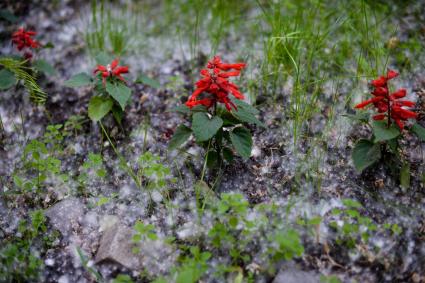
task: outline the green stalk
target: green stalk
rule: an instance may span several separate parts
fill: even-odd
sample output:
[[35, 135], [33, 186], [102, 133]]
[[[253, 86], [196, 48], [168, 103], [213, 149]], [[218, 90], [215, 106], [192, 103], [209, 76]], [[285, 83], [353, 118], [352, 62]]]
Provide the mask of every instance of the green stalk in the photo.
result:
[[123, 164], [127, 172], [132, 178], [136, 184], [139, 189], [143, 188], [142, 187], [141, 183], [137, 176], [134, 172], [132, 168], [129, 166], [128, 165], [126, 160], [125, 159], [119, 152], [111, 140], [101, 121], [99, 121], [99, 123], [104, 134], [107, 138], [113, 149], [115, 153], [120, 160], [121, 164]]

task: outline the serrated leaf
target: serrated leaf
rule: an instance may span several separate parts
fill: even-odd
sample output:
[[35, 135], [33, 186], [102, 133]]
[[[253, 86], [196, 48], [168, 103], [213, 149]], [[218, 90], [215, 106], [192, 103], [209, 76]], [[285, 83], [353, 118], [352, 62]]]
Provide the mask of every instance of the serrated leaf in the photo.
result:
[[6, 69], [4, 69], [0, 71], [0, 90], [3, 90], [8, 89], [14, 85], [17, 81], [13, 73]]
[[56, 74], [56, 71], [52, 65], [45, 60], [41, 59], [37, 60], [36, 59], [33, 63], [33, 66], [38, 70], [44, 73], [49, 76], [52, 76]]
[[251, 105], [241, 100], [236, 99], [232, 99], [232, 102], [236, 104], [237, 108], [237, 110], [233, 110], [231, 113], [239, 120], [243, 122], [252, 123], [257, 125], [261, 127], [265, 127], [265, 126], [262, 122], [257, 119], [255, 115], [259, 114], [259, 111]]
[[406, 189], [410, 187], [410, 164], [406, 163], [404, 163], [400, 171], [400, 183], [401, 187], [406, 188]]
[[98, 96], [93, 96], [90, 100], [88, 108], [88, 115], [90, 119], [96, 122], [99, 121], [106, 115], [110, 112], [113, 106], [113, 102], [110, 98], [106, 98]]
[[175, 149], [182, 145], [190, 136], [192, 132], [191, 129], [184, 125], [180, 125], [176, 130], [171, 140], [170, 140], [168, 148], [171, 150]]
[[131, 95], [131, 89], [126, 86], [122, 83], [114, 83], [106, 82], [106, 89], [109, 94], [118, 102], [122, 109], [123, 111]]
[[238, 108], [238, 110], [236, 111], [232, 111], [232, 114], [238, 119], [243, 122], [252, 123], [257, 125], [261, 127], [265, 127], [265, 125], [255, 117], [255, 115], [248, 111], [247, 111], [243, 108]]
[[195, 106], [190, 109], [192, 113], [193, 112], [206, 112], [207, 110], [207, 108], [205, 106], [201, 105], [197, 105]]
[[230, 133], [230, 138], [232, 143], [236, 150], [236, 152], [244, 158], [248, 158], [251, 156], [252, 144], [252, 137], [250, 131], [244, 127], [236, 127]]
[[356, 170], [360, 172], [371, 165], [378, 161], [381, 157], [381, 152], [380, 145], [364, 139], [358, 141], [353, 150], [352, 155], [353, 160]]
[[211, 120], [205, 112], [198, 112], [193, 115], [192, 120], [192, 130], [197, 142], [207, 141], [214, 136], [223, 124], [223, 120], [219, 117], [215, 115]]
[[415, 133], [421, 141], [425, 141], [425, 128], [420, 125], [417, 123], [416, 123], [411, 127], [411, 131]]
[[251, 105], [247, 103], [242, 100], [236, 99], [232, 99], [232, 100], [236, 105], [238, 107], [243, 108], [247, 111], [255, 115], [259, 114], [259, 112], [256, 108]]
[[79, 87], [87, 85], [91, 83], [92, 82], [92, 78], [86, 73], [82, 72], [84, 73], [80, 73], [73, 76], [68, 80], [64, 82], [64, 85], [68, 87]]
[[373, 131], [375, 138], [375, 142], [390, 140], [395, 138], [400, 135], [400, 132], [398, 128], [393, 124], [388, 128], [386, 122], [380, 121], [373, 121], [372, 125]]
[[141, 83], [149, 86], [153, 88], [160, 88], [161, 86], [161, 84], [156, 80], [149, 77], [142, 73], [142, 74], [139, 75], [135, 82], [136, 83]]

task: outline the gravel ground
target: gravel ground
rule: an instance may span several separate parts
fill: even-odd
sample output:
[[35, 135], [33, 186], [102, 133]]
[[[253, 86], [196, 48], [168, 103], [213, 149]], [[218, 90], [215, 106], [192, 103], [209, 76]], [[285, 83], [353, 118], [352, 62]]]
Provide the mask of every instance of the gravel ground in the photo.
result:
[[[325, 225], [320, 225], [318, 240], [314, 241], [308, 231], [303, 235], [305, 254], [294, 262], [300, 270], [311, 271], [317, 282], [317, 274], [336, 274], [345, 282], [425, 282], [425, 192], [422, 177], [424, 173], [425, 145], [412, 135], [406, 138], [402, 148], [412, 165], [411, 187], [403, 190], [382, 165], [358, 175], [354, 169], [350, 156], [355, 140], [368, 134], [367, 129], [350, 123], [348, 119], [340, 118], [330, 127], [326, 127], [327, 115], [325, 110], [312, 119], [308, 134], [294, 146], [292, 133], [281, 125], [289, 122], [283, 106], [271, 107], [263, 104], [260, 108], [260, 120], [265, 122], [267, 129], [252, 127], [255, 144], [252, 157], [247, 162], [237, 157], [233, 164], [226, 165], [216, 192], [241, 192], [252, 205], [276, 203], [279, 208], [277, 216], [288, 220], [279, 224], [292, 223], [301, 216], [322, 216]], [[161, 157], [161, 162], [171, 168], [178, 181], [170, 187], [172, 209], [163, 205], [164, 195], [138, 189], [130, 177], [120, 168], [118, 159], [108, 143], [103, 141], [99, 125], [89, 122], [85, 123], [80, 134], [65, 138], [65, 153], [62, 157], [62, 171], [77, 177], [89, 152], [102, 152], [108, 175], [102, 179], [91, 176], [82, 193], [73, 178], [65, 183], [55, 178], [49, 179], [45, 191], [30, 201], [23, 195], [15, 196], [4, 195], [0, 201], [0, 241], [16, 236], [19, 219], [27, 216], [29, 210], [39, 206], [46, 209], [49, 230], [58, 229], [61, 235], [42, 256], [45, 267], [42, 282], [91, 282], [93, 277], [86, 271], [76, 251], [77, 246], [90, 258], [89, 264], [95, 266], [107, 281], [122, 272], [136, 277], [140, 265], [152, 276], [166, 273], [175, 264], [180, 251], [166, 242], [166, 237], [173, 236], [180, 241], [199, 243], [212, 224], [214, 216], [207, 212], [198, 223], [192, 219], [198, 219], [193, 186], [201, 177], [203, 152], [190, 140], [186, 146], [192, 156], [167, 151], [170, 134], [185, 118], [167, 111], [180, 103], [180, 93], [168, 88], [155, 89], [140, 85], [132, 85], [133, 95], [124, 119], [124, 131], [120, 131], [110, 119], [105, 121], [117, 146], [133, 167], [144, 148]], [[92, 91], [86, 88], [72, 89], [63, 86], [63, 82], [77, 72], [90, 70], [93, 65], [84, 52], [84, 45], [80, 32], [83, 27], [83, 1], [62, 1], [56, 6], [44, 0], [41, 5], [10, 3], [26, 25], [37, 29], [43, 42], [53, 41], [55, 47], [40, 54], [56, 67], [57, 74], [50, 78], [41, 78], [41, 86], [50, 94], [46, 106], [34, 106], [22, 88], [4, 92], [0, 97], [0, 114], [6, 131], [1, 151], [0, 173], [3, 177], [2, 192], [11, 188], [13, 170], [20, 166], [23, 147], [28, 140], [41, 136], [48, 124], [64, 123], [71, 115], [84, 114]], [[330, 210], [341, 206], [341, 198], [357, 199], [364, 207], [364, 214], [378, 223], [396, 223], [404, 230], [398, 237], [387, 233], [375, 233], [368, 245], [351, 250], [345, 249], [335, 241], [337, 234], [326, 225], [331, 219]], [[192, 85], [189, 70], [192, 64], [177, 54], [163, 59], [161, 65], [153, 65], [155, 55], [146, 60], [134, 55], [128, 59], [133, 75], [142, 70], [166, 84], [170, 76], [181, 76], [184, 80], [183, 87], [190, 93]], [[116, 225], [133, 226], [138, 219], [155, 225], [160, 239], [142, 244], [143, 256], [124, 253], [120, 240], [115, 239], [127, 230]], [[260, 257], [265, 245], [264, 238], [260, 233], [250, 248], [252, 263], [260, 266], [267, 263]], [[411, 90], [424, 99], [425, 80], [421, 69], [412, 75]], [[111, 235], [109, 250], [99, 252], [103, 238], [111, 229], [119, 234]], [[0, 27], [1, 38], [6, 38], [17, 27], [1, 22]], [[110, 252], [117, 257], [114, 241], [126, 260], [102, 260]], [[212, 268], [219, 263], [230, 263], [229, 255], [213, 255]], [[0, 54], [11, 54], [12, 48], [6, 39], [0, 46]], [[346, 113], [343, 96], [349, 91], [343, 88], [338, 113]], [[258, 282], [271, 282], [276, 274], [266, 274], [258, 277]], [[109, 202], [100, 206], [96, 204], [102, 196], [110, 197]], [[254, 220], [261, 216], [253, 207], [250, 211]], [[411, 27], [408, 16], [402, 27], [407, 31]], [[206, 176], [206, 182], [212, 184], [216, 179], [211, 174]], [[278, 101], [281, 106], [285, 104], [283, 92]], [[143, 128], [148, 120], [149, 125], [146, 136]], [[215, 282], [208, 273], [206, 281]], [[325, 88], [324, 93], [333, 91]]]

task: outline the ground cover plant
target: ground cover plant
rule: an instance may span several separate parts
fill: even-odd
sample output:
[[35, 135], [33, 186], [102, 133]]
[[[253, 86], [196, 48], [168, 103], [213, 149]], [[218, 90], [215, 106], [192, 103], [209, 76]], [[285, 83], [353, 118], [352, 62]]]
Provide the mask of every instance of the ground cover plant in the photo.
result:
[[333, 282], [425, 282], [425, 216], [424, 212], [425, 182], [425, 65], [423, 1], [276, 0], [94, 1], [4, 1], [0, 3], [0, 245], [0, 282]]

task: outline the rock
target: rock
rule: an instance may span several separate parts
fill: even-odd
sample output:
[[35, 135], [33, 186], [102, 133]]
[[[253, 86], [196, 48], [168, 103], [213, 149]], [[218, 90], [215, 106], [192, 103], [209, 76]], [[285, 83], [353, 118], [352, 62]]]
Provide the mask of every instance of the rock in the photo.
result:
[[99, 231], [102, 232], [108, 230], [112, 227], [118, 223], [119, 219], [117, 216], [113, 215], [104, 215], [100, 220], [100, 226]]
[[63, 236], [68, 236], [71, 234], [73, 225], [77, 222], [79, 217], [83, 216], [85, 207], [79, 199], [74, 197], [72, 197], [61, 201], [48, 209], [45, 214], [49, 218], [50, 222], [54, 228], [60, 231]]
[[318, 283], [320, 282], [319, 275], [314, 272], [308, 271], [310, 272], [304, 271], [303, 271], [293, 264], [285, 264], [280, 270], [275, 278], [274, 277], [273, 283]]
[[106, 260], [110, 260], [118, 263], [129, 269], [141, 271], [142, 269], [142, 259], [140, 253], [135, 254], [132, 249], [137, 246], [132, 242], [133, 230], [119, 223], [106, 230], [101, 240], [100, 245], [95, 258], [96, 263]]

